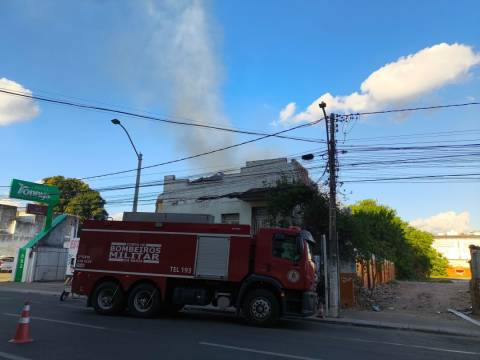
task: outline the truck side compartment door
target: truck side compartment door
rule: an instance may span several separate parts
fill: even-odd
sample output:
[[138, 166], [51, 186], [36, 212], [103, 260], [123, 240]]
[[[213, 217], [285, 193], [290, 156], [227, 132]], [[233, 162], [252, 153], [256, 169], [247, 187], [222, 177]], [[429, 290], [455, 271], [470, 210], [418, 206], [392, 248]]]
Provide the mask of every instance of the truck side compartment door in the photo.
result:
[[212, 236], [199, 236], [197, 243], [197, 252], [195, 270], [195, 277], [199, 278], [216, 279], [227, 279], [228, 277], [229, 256], [230, 246], [230, 237]]

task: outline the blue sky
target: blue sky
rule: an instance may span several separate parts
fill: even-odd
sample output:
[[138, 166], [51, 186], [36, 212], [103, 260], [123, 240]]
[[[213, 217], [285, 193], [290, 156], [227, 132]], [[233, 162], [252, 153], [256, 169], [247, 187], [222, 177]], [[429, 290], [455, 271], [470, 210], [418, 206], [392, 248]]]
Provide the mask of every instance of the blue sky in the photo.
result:
[[[81, 3], [50, 1], [1, 1], [0, 20], [6, 31], [1, 32], [0, 77], [13, 81], [34, 94], [166, 116], [267, 132], [278, 131], [297, 123], [296, 116], [327, 92], [341, 105], [327, 109], [341, 113], [362, 108], [348, 96], [358, 91], [367, 101], [367, 110], [480, 101], [480, 66], [474, 61], [465, 64], [466, 54], [452, 44], [460, 44], [475, 58], [480, 52], [479, 2], [426, 1], [369, 2], [339, 1], [265, 1], [173, 1], [86, 1]], [[111, 117], [119, 117], [130, 132], [137, 146], [144, 154], [144, 164], [149, 165], [241, 141], [252, 137], [187, 129], [143, 120], [37, 102], [25, 105], [32, 113], [0, 127], [2, 166], [0, 185], [8, 185], [12, 177], [35, 181], [44, 177], [59, 174], [71, 177], [81, 177], [134, 168], [137, 160], [124, 134], [110, 123]], [[349, 203], [365, 198], [374, 198], [395, 208], [405, 220], [426, 219], [438, 214], [448, 214], [430, 221], [470, 222], [470, 228], [480, 229], [480, 190], [478, 181], [465, 183], [403, 183], [387, 184], [345, 183], [341, 189], [347, 196], [341, 200]], [[372, 145], [399, 142], [398, 138], [383, 138], [398, 135], [480, 129], [478, 119], [479, 105], [466, 108], [413, 113], [403, 118], [381, 115], [361, 118], [348, 134], [345, 146], [356, 144]], [[299, 154], [323, 145], [276, 139], [231, 150], [218, 156], [145, 170], [143, 180], [160, 180], [168, 173], [185, 175], [238, 166], [247, 159]], [[393, 87], [379, 88], [378, 81], [370, 81], [371, 93], [362, 92], [361, 85], [373, 73], [386, 65], [443, 43], [448, 44], [439, 55], [427, 53], [428, 71], [419, 70], [418, 81], [411, 80], [403, 95], [391, 94]], [[401, 141], [458, 141], [462, 143], [478, 143], [479, 132], [467, 132], [406, 138]], [[134, 182], [131, 174], [89, 182], [95, 188]], [[324, 126], [315, 126], [308, 129], [295, 131], [292, 135], [324, 139]], [[279, 113], [290, 103], [295, 103], [295, 112], [282, 123]], [[429, 173], [476, 172], [471, 169], [436, 169]], [[107, 200], [130, 195], [128, 191], [103, 194]], [[129, 208], [128, 204], [107, 207], [111, 214]], [[341, 180], [352, 179], [353, 173], [340, 169]], [[392, 172], [372, 170], [374, 174], [362, 173], [362, 177], [388, 174]], [[416, 168], [395, 172], [410, 175], [423, 170]], [[144, 194], [160, 191], [158, 187], [141, 189]], [[422, 66], [419, 54], [409, 66]], [[154, 205], [148, 204], [141, 209], [153, 212]], [[2, 111], [19, 111], [19, 104]], [[317, 169], [311, 174], [315, 180], [322, 171]], [[2, 101], [12, 101], [0, 94], [0, 113]], [[443, 78], [449, 73], [456, 74], [452, 80]], [[387, 99], [374, 102], [379, 93]], [[373, 137], [377, 139], [359, 141], [348, 140]]]

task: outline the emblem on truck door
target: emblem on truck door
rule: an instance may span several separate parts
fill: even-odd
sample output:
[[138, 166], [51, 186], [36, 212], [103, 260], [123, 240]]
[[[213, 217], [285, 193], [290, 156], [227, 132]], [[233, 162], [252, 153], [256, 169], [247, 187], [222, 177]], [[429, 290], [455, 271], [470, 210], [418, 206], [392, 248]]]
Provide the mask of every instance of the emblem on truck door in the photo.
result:
[[298, 282], [300, 278], [300, 275], [298, 271], [296, 270], [289, 270], [287, 274], [287, 278], [289, 282], [294, 283]]

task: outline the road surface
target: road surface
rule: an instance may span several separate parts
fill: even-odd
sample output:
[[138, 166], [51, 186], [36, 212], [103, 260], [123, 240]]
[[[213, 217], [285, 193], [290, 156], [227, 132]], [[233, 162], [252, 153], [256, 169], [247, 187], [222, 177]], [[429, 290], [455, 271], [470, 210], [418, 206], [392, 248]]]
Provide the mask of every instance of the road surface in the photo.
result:
[[114, 317], [100, 316], [84, 306], [84, 301], [70, 299], [63, 303], [59, 302], [57, 296], [33, 294], [29, 296], [32, 305], [31, 334], [35, 341], [29, 344], [19, 345], [7, 342], [14, 333], [19, 314], [27, 295], [13, 292], [0, 291], [0, 359], [20, 360], [25, 359], [173, 359], [317, 359], [332, 360], [353, 359], [384, 360], [407, 359], [480, 359], [480, 339], [439, 335], [416, 332], [390, 330], [323, 324], [298, 320], [283, 320], [278, 327], [265, 329], [250, 327], [226, 314], [214, 314], [203, 312], [182, 313], [174, 318], [138, 319], [125, 315]]

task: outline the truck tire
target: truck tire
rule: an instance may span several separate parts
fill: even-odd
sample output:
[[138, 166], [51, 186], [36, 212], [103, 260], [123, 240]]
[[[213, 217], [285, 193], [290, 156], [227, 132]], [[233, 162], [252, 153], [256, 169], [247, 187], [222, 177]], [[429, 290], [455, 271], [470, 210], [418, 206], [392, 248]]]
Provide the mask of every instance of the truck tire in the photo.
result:
[[243, 303], [242, 311], [247, 320], [251, 325], [262, 326], [269, 326], [273, 325], [278, 321], [279, 315], [279, 302], [275, 295], [271, 291], [260, 289], [251, 291], [247, 294]]
[[120, 285], [112, 281], [107, 281], [101, 283], [97, 286], [92, 294], [92, 304], [96, 312], [103, 315], [115, 315], [119, 313], [124, 309], [125, 305], [125, 296], [123, 291]]
[[136, 286], [131, 290], [129, 295], [128, 302], [128, 307], [131, 314], [136, 317], [145, 318], [149, 318], [157, 314], [159, 310], [161, 301], [160, 297], [160, 293], [156, 287], [152, 285], [147, 283], [143, 283]]

